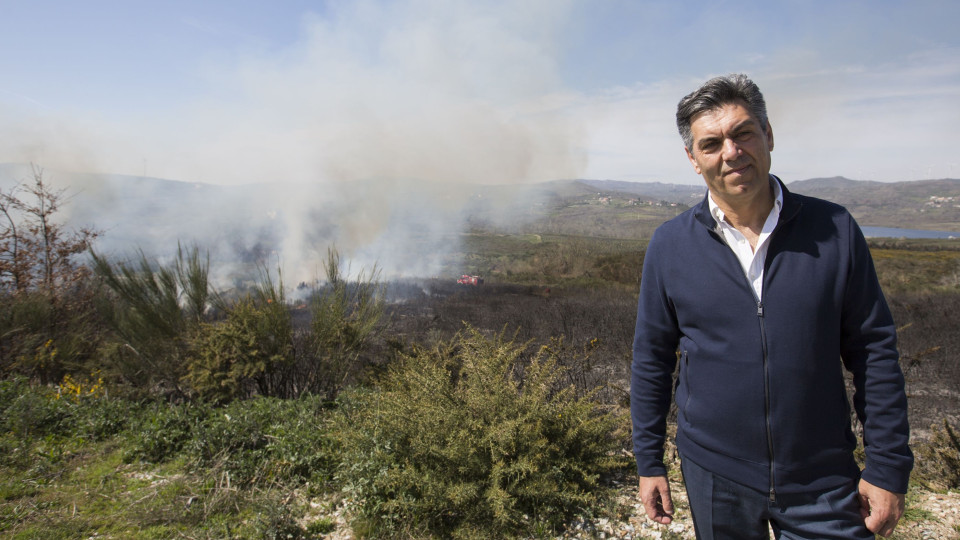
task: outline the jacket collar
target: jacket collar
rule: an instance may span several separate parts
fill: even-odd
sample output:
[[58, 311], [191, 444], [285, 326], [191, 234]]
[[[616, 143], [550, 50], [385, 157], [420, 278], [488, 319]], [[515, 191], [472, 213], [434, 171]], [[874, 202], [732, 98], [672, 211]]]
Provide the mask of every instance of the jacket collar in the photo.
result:
[[[800, 211], [802, 204], [798, 197], [789, 192], [783, 182], [776, 176], [771, 174], [770, 177], [780, 185], [781, 191], [783, 198], [783, 205], [780, 212], [780, 218], [777, 226], [794, 218]], [[711, 213], [709, 205], [709, 191], [707, 191], [701, 203], [696, 206], [694, 210], [694, 217], [705, 226], [709, 229], [714, 230], [717, 224]]]

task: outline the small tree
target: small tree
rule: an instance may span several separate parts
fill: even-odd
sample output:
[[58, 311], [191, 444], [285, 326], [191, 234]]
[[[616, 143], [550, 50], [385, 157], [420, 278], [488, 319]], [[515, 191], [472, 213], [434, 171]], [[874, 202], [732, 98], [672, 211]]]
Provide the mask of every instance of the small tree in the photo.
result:
[[75, 231], [69, 230], [55, 219], [62, 205], [68, 200], [65, 196], [66, 190], [54, 190], [44, 181], [42, 168], [32, 166], [33, 179], [29, 185], [17, 185], [8, 192], [0, 192], [0, 212], [5, 223], [0, 231], [0, 286], [5, 291], [20, 294], [37, 289], [50, 292], [75, 284], [86, 275], [86, 267], [77, 263], [75, 257], [89, 249], [92, 242], [100, 233], [86, 227]]
[[71, 230], [57, 220], [58, 213], [67, 201], [64, 190], [54, 190], [45, 182], [43, 169], [32, 166], [32, 182], [15, 186], [8, 191], [0, 191], [0, 372], [14, 371], [49, 382], [57, 382], [66, 370], [80, 367], [96, 348], [99, 334], [92, 308], [92, 292], [85, 284], [88, 268], [77, 261], [77, 256], [87, 250], [99, 233], [90, 229]]
[[26, 268], [33, 266], [33, 260], [25, 261], [21, 246], [22, 239], [18, 227], [18, 220], [16, 214], [17, 208], [15, 204], [20, 201], [16, 198], [16, 186], [8, 194], [0, 190], [0, 210], [6, 222], [0, 233], [0, 285], [5, 289], [9, 288], [15, 291], [20, 291], [26, 284]]

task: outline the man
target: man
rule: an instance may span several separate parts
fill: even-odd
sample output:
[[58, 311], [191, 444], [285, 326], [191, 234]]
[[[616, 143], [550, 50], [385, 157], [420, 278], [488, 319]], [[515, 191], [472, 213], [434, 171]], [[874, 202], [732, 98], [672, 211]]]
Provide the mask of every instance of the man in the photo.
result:
[[[676, 121], [690, 162], [709, 190], [701, 204], [662, 225], [650, 241], [643, 268], [633, 355], [631, 393], [634, 447], [640, 478], [640, 496], [648, 516], [659, 523], [670, 523], [673, 509], [662, 453], [672, 389], [678, 406], [676, 443], [698, 538], [768, 538], [770, 527], [777, 538], [874, 538], [874, 533], [889, 536], [900, 518], [913, 460], [910, 449], [903, 376], [899, 367], [894, 323], [881, 291], [866, 242], [854, 219], [839, 205], [789, 192], [783, 183], [769, 172], [774, 139], [761, 92], [744, 74], [712, 79], [679, 102]], [[854, 408], [863, 427], [866, 462], [861, 474], [852, 454], [856, 446], [843, 376], [843, 367], [854, 375]], [[671, 375], [680, 361], [676, 387]]]

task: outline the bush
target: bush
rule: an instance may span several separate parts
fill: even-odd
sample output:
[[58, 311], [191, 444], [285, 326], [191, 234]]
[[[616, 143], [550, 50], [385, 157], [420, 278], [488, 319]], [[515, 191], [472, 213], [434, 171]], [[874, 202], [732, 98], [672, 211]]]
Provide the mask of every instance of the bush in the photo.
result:
[[69, 401], [55, 399], [46, 388], [34, 388], [26, 379], [18, 378], [0, 381], [0, 422], [3, 432], [9, 432], [22, 439], [26, 439], [61, 433], [70, 426], [68, 420], [72, 414]]
[[931, 426], [932, 430], [931, 441], [920, 444], [917, 448], [916, 474], [920, 481], [932, 489], [940, 491], [960, 488], [960, 437], [945, 419], [941, 426]]
[[[99, 233], [92, 230], [70, 231], [59, 222], [60, 207], [69, 200], [64, 190], [54, 190], [44, 181], [42, 168], [32, 166], [32, 181], [17, 185], [8, 191], [0, 190], [0, 377], [14, 373], [47, 383], [56, 383], [62, 376], [88, 361], [96, 350], [97, 328], [93, 316], [91, 292], [87, 286], [88, 269], [77, 262], [77, 256], [83, 253]], [[58, 354], [44, 354], [51, 350]]]
[[572, 387], [559, 387], [561, 371], [546, 347], [525, 363], [525, 347], [499, 336], [489, 339], [469, 328], [452, 341], [433, 350], [418, 350], [391, 368], [379, 390], [353, 390], [343, 396], [338, 428], [343, 444], [343, 463], [338, 476], [360, 501], [360, 522], [354, 527], [374, 535], [403, 535], [429, 533], [444, 537], [494, 537], [531, 533], [535, 522], [557, 530], [574, 515], [595, 505], [605, 492], [599, 482], [601, 474], [629, 464], [617, 453], [626, 425], [623, 418], [599, 407], [589, 395], [578, 399]]
[[204, 405], [195, 403], [173, 404], [162, 402], [155, 402], [144, 407], [134, 429], [127, 432], [128, 444], [124, 454], [124, 460], [128, 462], [139, 460], [154, 463], [159, 463], [172, 459], [183, 451], [188, 442], [192, 441], [210, 409]]
[[251, 400], [234, 402], [225, 407], [211, 410], [202, 423], [195, 428], [189, 443], [188, 451], [198, 468], [208, 471], [212, 468], [228, 475], [232, 484], [242, 486], [256, 484], [261, 487], [273, 483], [303, 482], [309, 480], [323, 482], [327, 481], [337, 459], [332, 441], [325, 427], [325, 413], [323, 401], [315, 396], [292, 400], [260, 397]]
[[263, 302], [248, 297], [229, 307], [226, 322], [202, 324], [191, 341], [189, 360], [185, 379], [201, 397], [217, 402], [225, 402], [238, 398], [248, 397], [256, 391], [263, 395], [273, 395], [270, 375], [279, 367], [291, 362], [292, 356], [292, 330], [289, 315], [281, 297], [278, 301]]
[[132, 387], [162, 389], [182, 395], [179, 385], [184, 372], [184, 361], [187, 335], [203, 320], [210, 292], [209, 277], [209, 257], [202, 258], [197, 247], [186, 250], [178, 246], [177, 259], [166, 266], [155, 266], [142, 251], [137, 262], [112, 262], [104, 257], [91, 252], [94, 271], [113, 296], [100, 298], [99, 309], [120, 340], [106, 351], [107, 366]]
[[13, 295], [0, 293], [0, 374], [12, 373], [22, 375], [45, 384], [58, 383], [64, 374], [81, 370], [95, 357], [102, 330], [93, 310], [92, 291], [86, 286], [79, 284], [71, 290], [58, 290], [56, 294], [46, 291], [32, 291]]
[[56, 319], [56, 314], [51, 297], [43, 292], [17, 294], [3, 294], [0, 298], [0, 369], [39, 379], [44, 375], [59, 371], [59, 360], [43, 353], [44, 345], [50, 342], [51, 325]]
[[71, 377], [68, 373], [56, 387], [51, 397], [63, 403], [68, 408], [70, 416], [67, 432], [71, 435], [80, 437], [85, 440], [101, 441], [122, 433], [135, 424], [140, 412], [140, 403], [107, 395], [103, 379], [96, 372], [88, 376]]
[[375, 266], [369, 274], [361, 271], [354, 282], [348, 281], [342, 272], [339, 254], [335, 248], [330, 248], [325, 266], [327, 280], [325, 285], [312, 293], [308, 301], [311, 320], [308, 334], [298, 336], [298, 365], [287, 375], [290, 382], [302, 391], [320, 394], [331, 401], [371, 363], [364, 358], [384, 329], [381, 323], [385, 309], [384, 287], [379, 281], [379, 272]]
[[126, 430], [136, 416], [136, 407], [130, 402], [105, 396], [102, 389], [102, 381], [76, 380], [67, 375], [60, 384], [53, 388], [32, 386], [26, 379], [17, 377], [0, 382], [0, 430], [11, 433], [23, 439], [38, 438], [47, 436], [76, 437], [97, 441], [106, 439]]

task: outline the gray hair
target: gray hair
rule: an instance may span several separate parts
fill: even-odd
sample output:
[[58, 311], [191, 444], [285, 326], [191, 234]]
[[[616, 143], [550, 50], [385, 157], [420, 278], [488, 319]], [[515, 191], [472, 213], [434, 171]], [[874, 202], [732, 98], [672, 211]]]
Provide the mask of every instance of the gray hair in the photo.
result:
[[679, 101], [676, 116], [677, 126], [686, 148], [693, 152], [692, 144], [691, 121], [694, 116], [702, 112], [714, 110], [732, 102], [742, 102], [750, 112], [759, 122], [764, 133], [767, 131], [768, 119], [764, 98], [757, 85], [744, 74], [732, 74], [711, 79]]

